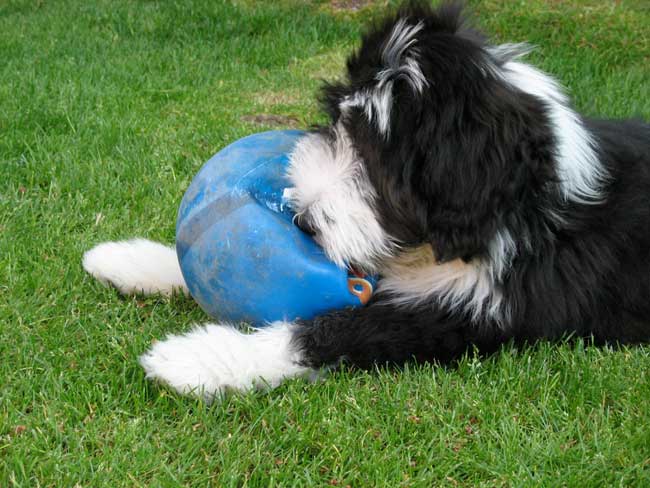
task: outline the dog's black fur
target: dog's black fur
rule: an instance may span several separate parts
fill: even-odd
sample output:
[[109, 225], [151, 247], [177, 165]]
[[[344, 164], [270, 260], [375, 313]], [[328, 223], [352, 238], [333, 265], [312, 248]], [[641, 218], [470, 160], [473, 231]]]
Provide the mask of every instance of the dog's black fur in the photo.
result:
[[[484, 312], [474, 318], [465, 308], [449, 306], [432, 296], [427, 302], [396, 303], [380, 290], [366, 308], [335, 311], [312, 320], [299, 321], [293, 338], [307, 365], [315, 368], [344, 361], [363, 369], [377, 363], [401, 363], [412, 360], [451, 362], [472, 347], [490, 353], [506, 341], [525, 342], [566, 336], [591, 337], [598, 343], [638, 343], [650, 340], [650, 125], [638, 120], [613, 121], [582, 118], [582, 123], [593, 139], [603, 172], [599, 195], [568, 199], [557, 189], [561, 179], [557, 167], [558, 142], [544, 100], [511, 86], [484, 70], [489, 47], [483, 35], [464, 25], [460, 6], [448, 3], [435, 10], [421, 3], [412, 3], [366, 35], [359, 50], [349, 58], [347, 82], [325, 86], [323, 100], [333, 126], [343, 124], [377, 194], [374, 204], [381, 226], [401, 244], [399, 252], [429, 244], [440, 264], [459, 259], [466, 263], [486, 256], [495, 233], [507, 228], [513, 237], [515, 252], [503, 274], [493, 284], [508, 310], [499, 321]], [[428, 85], [420, 94], [404, 73], [394, 77], [389, 139], [379, 133], [360, 108], [341, 113], [342, 101], [375, 82], [381, 66], [381, 49], [398, 19], [423, 23], [417, 39], [417, 61]], [[502, 61], [493, 56], [497, 71]]]
[[[401, 364], [410, 360], [452, 362], [474, 347], [487, 354], [509, 341], [520, 343], [558, 339], [568, 335], [601, 343], [638, 343], [650, 341], [650, 126], [642, 121], [611, 121], [582, 118], [572, 109], [557, 82], [519, 59], [526, 49], [520, 45], [495, 46], [464, 22], [460, 4], [446, 3], [434, 10], [425, 2], [412, 2], [365, 35], [360, 49], [349, 58], [346, 82], [326, 85], [322, 99], [332, 123], [299, 138], [289, 158], [287, 195], [296, 213], [296, 223], [311, 233], [334, 263], [380, 274], [379, 287], [367, 307], [334, 311], [311, 320], [278, 321], [252, 334], [243, 334], [229, 324], [210, 324], [156, 343], [139, 359], [149, 378], [165, 382], [180, 392], [200, 394], [209, 400], [226, 391], [278, 385], [285, 379], [344, 362], [363, 369], [376, 364]], [[174, 249], [148, 240], [101, 243], [83, 255], [84, 268], [104, 283], [111, 283], [123, 293], [171, 293], [188, 289]]]

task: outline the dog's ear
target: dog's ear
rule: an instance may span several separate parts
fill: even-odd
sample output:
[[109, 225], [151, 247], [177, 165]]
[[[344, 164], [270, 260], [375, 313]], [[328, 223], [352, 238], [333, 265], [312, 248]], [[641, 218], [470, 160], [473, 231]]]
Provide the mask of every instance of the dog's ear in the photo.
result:
[[[429, 97], [432, 90], [436, 90], [435, 84], [443, 82], [435, 76], [444, 76], [445, 64], [438, 63], [442, 58], [446, 63], [457, 54], [449, 52], [446, 60], [437, 55], [448, 50], [452, 44], [457, 51], [459, 43], [470, 46], [477, 52], [481, 50], [484, 42], [481, 34], [470, 27], [464, 14], [462, 2], [445, 2], [434, 10], [427, 1], [410, 1], [402, 6], [395, 15], [390, 16], [369, 30], [364, 37], [360, 48], [347, 59], [347, 79], [345, 84], [328, 85], [323, 92], [322, 98], [326, 110], [334, 121], [343, 113], [357, 109], [377, 131], [384, 141], [390, 140], [396, 103], [410, 114], [419, 108], [422, 99]], [[450, 38], [456, 38], [456, 42], [450, 44]]]
[[428, 84], [427, 78], [424, 73], [440, 67], [422, 66], [428, 64], [427, 50], [439, 48], [447, 36], [455, 36], [478, 46], [484, 45], [486, 40], [484, 35], [472, 27], [466, 14], [464, 2], [458, 1], [445, 1], [434, 10], [428, 1], [413, 0], [402, 5], [395, 18], [387, 21], [383, 29], [378, 30], [383, 37], [380, 54], [381, 68], [377, 76], [380, 84], [390, 82], [404, 82], [417, 95], [421, 95]]
[[413, 182], [422, 205], [426, 205], [426, 234], [438, 259], [444, 261], [460, 258], [466, 261], [488, 253], [498, 231], [536, 215], [548, 194], [548, 184], [556, 179], [553, 167], [554, 136], [538, 101], [523, 94], [516, 98], [496, 84], [487, 88], [490, 97], [457, 99], [436, 112], [437, 116], [429, 115], [417, 130], [416, 139], [420, 144], [421, 168], [417, 182]]

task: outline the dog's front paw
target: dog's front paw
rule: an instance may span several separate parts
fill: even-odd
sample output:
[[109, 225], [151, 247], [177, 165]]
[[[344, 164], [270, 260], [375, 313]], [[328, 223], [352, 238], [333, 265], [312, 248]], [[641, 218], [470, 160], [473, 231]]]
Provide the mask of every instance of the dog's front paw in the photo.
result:
[[162, 341], [157, 342], [139, 360], [145, 370], [147, 378], [160, 381], [168, 385], [180, 393], [201, 396], [209, 401], [230, 390], [246, 391], [254, 388], [275, 387], [285, 378], [303, 375], [312, 371], [300, 364], [300, 353], [294, 349], [291, 343], [292, 324], [277, 322], [270, 326], [251, 334], [245, 334], [230, 326], [207, 325], [196, 329], [183, 336], [173, 335]]

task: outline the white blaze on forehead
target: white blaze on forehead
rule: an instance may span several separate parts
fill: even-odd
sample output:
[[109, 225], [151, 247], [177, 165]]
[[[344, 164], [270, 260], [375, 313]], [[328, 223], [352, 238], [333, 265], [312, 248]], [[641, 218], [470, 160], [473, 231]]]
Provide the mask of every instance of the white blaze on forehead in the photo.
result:
[[405, 79], [419, 95], [428, 84], [426, 79], [417, 61], [418, 52], [414, 45], [417, 41], [416, 34], [422, 30], [423, 26], [422, 21], [415, 25], [408, 25], [405, 19], [400, 19], [393, 28], [389, 37], [382, 48], [382, 69], [375, 75], [376, 85], [362, 89], [344, 99], [339, 106], [340, 110], [344, 112], [351, 107], [359, 107], [365, 114], [369, 122], [375, 123], [380, 133], [387, 138], [390, 136], [390, 121], [393, 98], [394, 80]]
[[345, 266], [351, 262], [371, 270], [375, 260], [391, 252], [392, 241], [380, 224], [374, 208], [376, 193], [366, 174], [365, 169], [344, 127], [339, 123], [334, 129], [333, 138], [317, 133], [307, 135], [299, 140], [291, 154], [287, 175], [293, 186], [288, 194], [292, 206], [298, 215], [304, 215], [316, 230], [316, 238], [330, 258], [340, 266]]
[[608, 177], [607, 170], [603, 167], [598, 155], [597, 144], [577, 113], [570, 108], [568, 99], [560, 84], [552, 77], [532, 66], [517, 60], [531, 48], [526, 45], [507, 45], [490, 48], [491, 54], [498, 58], [510, 58], [501, 68], [500, 75], [509, 83], [518, 89], [542, 100], [545, 104], [551, 127], [556, 140], [556, 161], [562, 196], [566, 199], [584, 203], [602, 200], [602, 189]]

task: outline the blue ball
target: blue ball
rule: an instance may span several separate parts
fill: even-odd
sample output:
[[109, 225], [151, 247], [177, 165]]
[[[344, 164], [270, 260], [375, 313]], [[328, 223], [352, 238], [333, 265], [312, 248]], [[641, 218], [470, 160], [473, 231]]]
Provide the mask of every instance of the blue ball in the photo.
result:
[[304, 132], [292, 130], [266, 132], [245, 137], [226, 147], [211, 158], [196, 175], [184, 196], [179, 209], [176, 230], [177, 253], [183, 275], [193, 297], [209, 315], [222, 320], [245, 321], [259, 327], [275, 320], [307, 319], [334, 309], [364, 305], [372, 295], [375, 278], [356, 275], [331, 263], [315, 241], [292, 223], [293, 214], [283, 199], [283, 191], [290, 185], [284, 175], [290, 152]]

